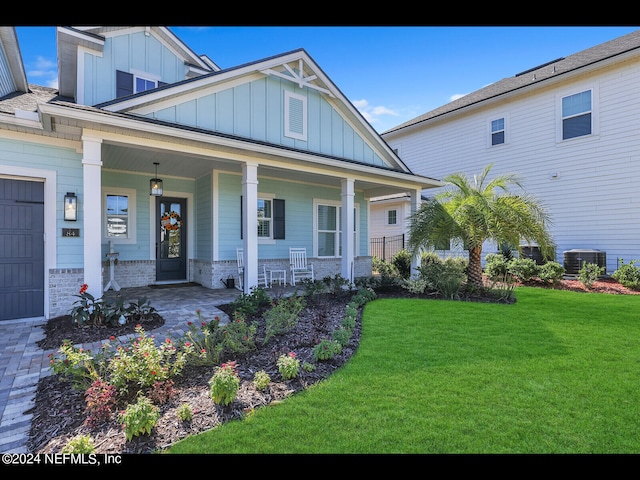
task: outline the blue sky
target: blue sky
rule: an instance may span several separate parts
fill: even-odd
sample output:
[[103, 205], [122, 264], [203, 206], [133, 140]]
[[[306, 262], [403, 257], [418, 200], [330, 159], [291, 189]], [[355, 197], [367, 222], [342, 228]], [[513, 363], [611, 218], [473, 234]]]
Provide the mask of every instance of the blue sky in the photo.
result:
[[[207, 54], [220, 68], [229, 68], [303, 47], [347, 98], [357, 107], [376, 130], [380, 133], [489, 84], [560, 57], [564, 57], [634, 31], [640, 26], [544, 26], [314, 26], [168, 26], [171, 30], [197, 54]], [[55, 27], [38, 27], [19, 26], [17, 32], [29, 83], [57, 87]]]

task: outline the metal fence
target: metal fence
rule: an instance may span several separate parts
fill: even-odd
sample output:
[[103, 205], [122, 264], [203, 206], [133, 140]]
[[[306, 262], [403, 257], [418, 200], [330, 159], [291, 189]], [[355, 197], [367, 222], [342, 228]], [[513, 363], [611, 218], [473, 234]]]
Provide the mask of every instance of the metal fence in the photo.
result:
[[400, 251], [405, 247], [405, 234], [401, 234], [395, 236], [371, 238], [370, 241], [370, 252], [371, 256], [375, 256], [382, 260], [389, 261]]

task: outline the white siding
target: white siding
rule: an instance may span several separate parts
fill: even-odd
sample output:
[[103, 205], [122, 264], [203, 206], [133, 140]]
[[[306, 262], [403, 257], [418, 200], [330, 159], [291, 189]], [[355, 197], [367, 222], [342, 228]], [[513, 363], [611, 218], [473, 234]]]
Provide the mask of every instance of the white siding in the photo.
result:
[[[492, 174], [518, 173], [527, 192], [534, 195], [547, 207], [553, 223], [551, 229], [556, 246], [556, 260], [563, 264], [563, 252], [574, 248], [603, 250], [607, 257], [607, 272], [612, 273], [617, 267], [617, 258], [640, 259], [640, 197], [639, 193], [640, 171], [640, 89], [640, 65], [626, 63], [577, 80], [516, 97], [504, 102], [445, 121], [434, 122], [410, 133], [388, 134], [385, 138], [392, 148], [399, 148], [404, 162], [416, 173], [440, 179], [452, 173], [463, 172], [471, 177], [493, 162]], [[597, 114], [596, 134], [560, 142], [556, 141], [556, 131], [559, 121], [557, 103], [560, 93], [572, 93], [589, 88], [595, 89], [594, 110]], [[487, 141], [487, 121], [508, 114], [507, 144], [491, 147]], [[437, 190], [429, 190], [426, 194], [432, 195]]]

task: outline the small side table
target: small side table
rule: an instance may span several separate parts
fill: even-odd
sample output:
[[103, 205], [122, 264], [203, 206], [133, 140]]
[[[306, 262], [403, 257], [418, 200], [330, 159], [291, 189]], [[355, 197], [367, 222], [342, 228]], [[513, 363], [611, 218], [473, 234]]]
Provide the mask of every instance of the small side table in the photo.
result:
[[286, 270], [270, 270], [269, 274], [270, 276], [269, 280], [269, 284], [271, 285], [276, 281], [280, 284], [282, 285], [286, 285]]

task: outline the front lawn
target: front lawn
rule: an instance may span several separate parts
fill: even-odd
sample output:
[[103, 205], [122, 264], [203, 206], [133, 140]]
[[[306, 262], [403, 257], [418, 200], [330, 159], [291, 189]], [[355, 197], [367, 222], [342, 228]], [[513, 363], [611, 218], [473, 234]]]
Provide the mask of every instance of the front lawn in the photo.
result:
[[640, 453], [640, 295], [613, 295], [517, 287], [515, 305], [416, 299], [377, 299], [365, 305], [360, 346], [350, 361], [329, 378], [279, 404], [256, 409], [240, 421], [233, 421], [177, 443], [165, 453], [409, 453], [432, 454], [465, 453], [546, 453], [569, 454], [596, 453]]

